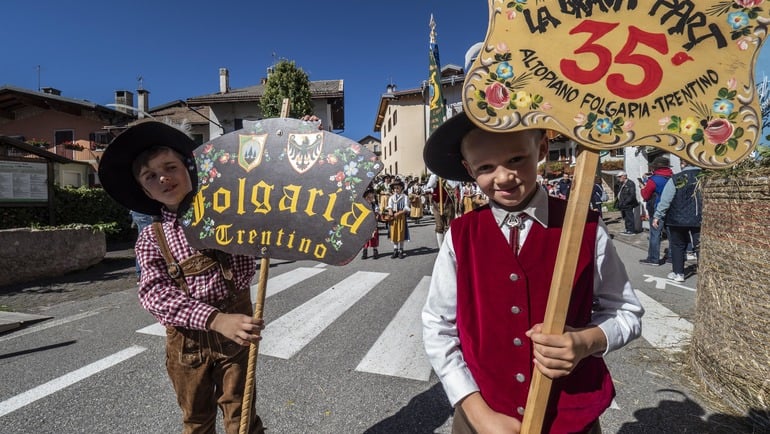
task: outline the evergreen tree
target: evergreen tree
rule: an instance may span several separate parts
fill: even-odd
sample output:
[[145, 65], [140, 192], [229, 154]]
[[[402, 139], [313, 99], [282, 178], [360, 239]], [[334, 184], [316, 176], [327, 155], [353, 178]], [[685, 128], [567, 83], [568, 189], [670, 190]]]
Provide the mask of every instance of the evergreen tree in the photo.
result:
[[289, 117], [296, 118], [313, 114], [313, 110], [308, 75], [301, 69], [296, 66], [294, 61], [281, 60], [274, 67], [273, 71], [269, 76], [265, 85], [264, 93], [260, 101], [262, 114], [266, 118], [279, 117], [284, 97], [290, 100]]

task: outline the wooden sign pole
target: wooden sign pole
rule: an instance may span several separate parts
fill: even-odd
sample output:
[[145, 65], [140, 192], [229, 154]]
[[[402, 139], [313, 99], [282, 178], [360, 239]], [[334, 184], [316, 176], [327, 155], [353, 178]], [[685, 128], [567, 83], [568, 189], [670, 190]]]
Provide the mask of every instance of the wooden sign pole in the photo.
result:
[[[246, 378], [242, 402], [241, 415], [239, 430], [239, 434], [248, 434], [250, 426], [252, 402], [254, 397], [255, 381], [255, 375], [259, 346], [259, 342], [251, 344], [249, 348], [248, 363]], [[270, 261], [267, 249], [263, 247], [261, 253], [260, 272], [253, 316], [254, 320], [262, 320], [263, 318], [267, 282], [268, 278]], [[284, 98], [282, 102], [281, 115], [282, 118], [288, 117], [289, 111], [289, 98]]]
[[[552, 281], [543, 324], [543, 334], [559, 334], [563, 333], [582, 240], [599, 158], [599, 151], [583, 148], [577, 158], [575, 175], [571, 192], [568, 202]], [[551, 390], [552, 380], [535, 368], [533, 374], [522, 423], [521, 433], [530, 434], [541, 434], [544, 417]]]
[[[250, 344], [248, 359], [248, 364], [242, 404], [239, 434], [248, 434], [251, 420], [251, 411], [254, 394], [256, 364], [259, 347], [259, 342]], [[263, 248], [263, 254], [260, 264], [260, 274], [257, 293], [255, 303], [253, 318], [259, 320], [263, 319], [264, 306], [269, 267], [270, 260], [266, 253], [267, 248]]]

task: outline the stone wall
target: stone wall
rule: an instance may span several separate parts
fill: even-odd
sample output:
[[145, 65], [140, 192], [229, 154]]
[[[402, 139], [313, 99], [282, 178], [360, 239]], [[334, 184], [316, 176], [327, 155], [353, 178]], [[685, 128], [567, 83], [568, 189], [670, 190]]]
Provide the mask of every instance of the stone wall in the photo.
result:
[[0, 230], [0, 286], [33, 280], [37, 278], [58, 276], [72, 271], [84, 269], [100, 262], [106, 254], [106, 241], [104, 232], [88, 227], [75, 229], [56, 229], [46, 230], [18, 229]]

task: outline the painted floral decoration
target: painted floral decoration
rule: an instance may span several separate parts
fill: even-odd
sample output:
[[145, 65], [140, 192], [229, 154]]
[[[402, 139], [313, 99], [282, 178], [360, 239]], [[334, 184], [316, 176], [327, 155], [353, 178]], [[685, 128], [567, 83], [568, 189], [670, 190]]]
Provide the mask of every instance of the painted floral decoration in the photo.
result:
[[342, 241], [342, 232], [343, 228], [341, 225], [337, 224], [329, 230], [329, 236], [324, 240], [333, 248], [338, 251], [342, 246], [343, 242]]
[[208, 143], [204, 147], [201, 153], [196, 157], [196, 161], [198, 169], [198, 178], [200, 183], [204, 185], [212, 183], [217, 178], [222, 176], [215, 166], [216, 163], [225, 164], [235, 164], [237, 156], [220, 149], [216, 149], [212, 143]]
[[696, 105], [692, 107], [697, 116], [691, 116], [684, 118], [676, 116], [661, 119], [659, 123], [669, 131], [690, 136], [693, 142], [707, 143], [714, 146], [714, 151], [717, 156], [724, 156], [729, 149], [736, 150], [739, 140], [743, 135], [745, 130], [741, 127], [736, 127], [734, 123], [739, 113], [735, 109], [735, 100], [737, 95], [735, 79], [730, 79], [727, 87], [720, 88], [711, 108], [706, 105]]
[[513, 19], [516, 17], [517, 13], [521, 13], [525, 9], [527, 4], [527, 0], [516, 0], [512, 1], [508, 1], [506, 4], [506, 8], [508, 9], [507, 16], [509, 19]]
[[623, 117], [617, 117], [599, 116], [597, 113], [591, 112], [587, 116], [581, 113], [574, 117], [574, 121], [588, 131], [594, 131], [600, 134], [605, 135], [611, 134], [616, 135], [620, 135], [633, 128], [633, 122], [629, 121], [625, 121]]
[[319, 164], [341, 165], [337, 172], [329, 177], [329, 181], [335, 183], [338, 188], [343, 188], [350, 192], [350, 199], [353, 201], [358, 200], [357, 187], [363, 181], [360, 175], [365, 174], [368, 179], [372, 179], [379, 170], [381, 163], [374, 157], [370, 160], [365, 160], [364, 156], [360, 154], [362, 148], [360, 144], [354, 144], [349, 147], [344, 149], [336, 149], [334, 153], [328, 154], [319, 159]]
[[727, 15], [726, 20], [731, 29], [731, 39], [736, 42], [741, 50], [747, 50], [749, 43], [757, 43], [751, 36], [754, 29], [753, 21], [759, 17], [763, 9], [759, 7], [765, 0], [726, 0], [716, 4], [707, 10], [707, 13], [712, 16]]
[[[541, 95], [534, 95], [523, 90], [531, 78], [531, 73], [526, 72], [516, 77], [513, 67], [510, 63], [512, 56], [509, 49], [505, 43], [499, 43], [495, 48], [494, 58], [496, 62], [492, 67], [493, 71], [490, 71], [486, 80], [484, 89], [476, 91], [477, 106], [491, 117], [497, 116], [499, 110], [535, 110], [550, 107], [549, 103], [545, 103]], [[526, 3], [514, 2], [519, 5]]]
[[[203, 224], [199, 233], [199, 239], [203, 239], [214, 235], [215, 222], [212, 218], [208, 217], [204, 217], [202, 220]], [[182, 219], [182, 225], [188, 227], [192, 224], [192, 218], [193, 212], [191, 208], [185, 214]], [[206, 203], [206, 208], [210, 207], [210, 203]]]

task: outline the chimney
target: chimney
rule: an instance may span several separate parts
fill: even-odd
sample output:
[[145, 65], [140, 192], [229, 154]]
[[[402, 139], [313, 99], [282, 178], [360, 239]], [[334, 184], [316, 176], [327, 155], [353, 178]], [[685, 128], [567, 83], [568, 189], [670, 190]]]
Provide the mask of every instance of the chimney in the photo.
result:
[[224, 94], [230, 90], [229, 79], [229, 72], [227, 68], [219, 68], [219, 83], [220, 93]]
[[138, 102], [137, 100], [138, 106], [138, 118], [140, 119], [146, 117], [149, 111], [149, 91], [142, 89], [137, 89]]
[[133, 99], [133, 93], [129, 91], [121, 90], [117, 90], [115, 93], [115, 102], [117, 111], [131, 115], [133, 115], [134, 102]]
[[50, 87], [44, 87], [41, 89], [43, 93], [48, 94], [59, 96], [61, 95], [61, 91], [58, 89], [57, 89]]

